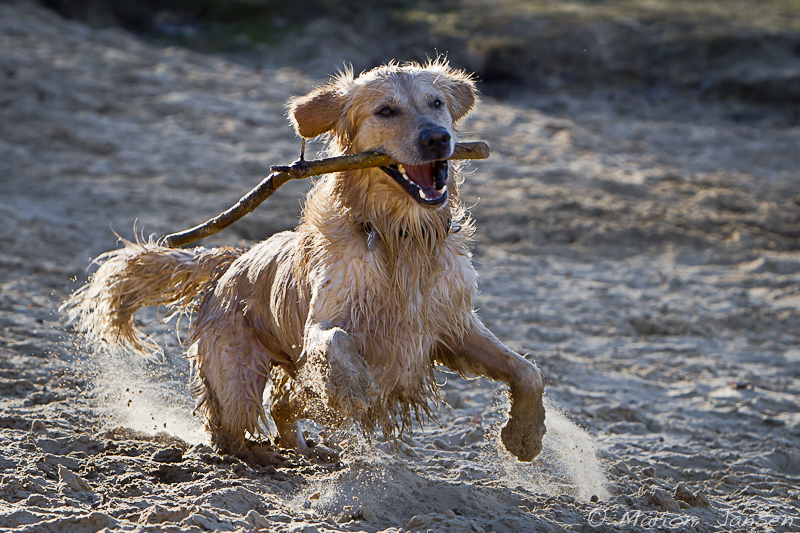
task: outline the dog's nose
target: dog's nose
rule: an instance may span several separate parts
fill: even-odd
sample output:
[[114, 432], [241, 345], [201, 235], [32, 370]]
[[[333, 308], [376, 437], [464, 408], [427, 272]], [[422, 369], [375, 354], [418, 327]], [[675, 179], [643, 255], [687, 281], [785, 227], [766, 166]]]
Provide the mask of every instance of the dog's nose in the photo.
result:
[[420, 135], [419, 141], [423, 156], [434, 159], [445, 157], [449, 155], [451, 136], [449, 132], [444, 128], [440, 127], [435, 127], [424, 130]]

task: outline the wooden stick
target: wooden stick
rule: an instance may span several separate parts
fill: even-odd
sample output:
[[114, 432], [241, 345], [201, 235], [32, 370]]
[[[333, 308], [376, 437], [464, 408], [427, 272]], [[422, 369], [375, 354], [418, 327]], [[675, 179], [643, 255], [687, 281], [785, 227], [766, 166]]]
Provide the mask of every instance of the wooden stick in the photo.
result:
[[[167, 235], [163, 240], [164, 244], [172, 249], [186, 245], [215, 234], [227, 227], [254, 210], [284, 184], [293, 179], [302, 179], [317, 175], [389, 165], [395, 163], [389, 156], [375, 152], [364, 152], [358, 154], [310, 161], [298, 160], [288, 166], [271, 166], [272, 173], [246, 194], [231, 208], [199, 225], [184, 231]], [[486, 159], [490, 153], [488, 145], [483, 142], [457, 143], [453, 154], [449, 159]]]

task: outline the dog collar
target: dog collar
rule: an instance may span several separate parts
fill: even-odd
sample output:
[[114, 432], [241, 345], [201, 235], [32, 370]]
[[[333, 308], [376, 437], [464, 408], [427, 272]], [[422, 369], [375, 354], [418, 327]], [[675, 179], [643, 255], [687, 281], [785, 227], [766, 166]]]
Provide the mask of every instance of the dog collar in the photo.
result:
[[[367, 221], [361, 224], [363, 230], [367, 237], [367, 246], [370, 251], [373, 251], [377, 248], [379, 235], [377, 231], [369, 221]], [[447, 230], [447, 236], [455, 234], [461, 230], [462, 226], [454, 222], [451, 217], [446, 220]], [[408, 230], [401, 228], [398, 233], [399, 237], [404, 238], [410, 237]], [[423, 235], [424, 233], [424, 227], [423, 229]]]

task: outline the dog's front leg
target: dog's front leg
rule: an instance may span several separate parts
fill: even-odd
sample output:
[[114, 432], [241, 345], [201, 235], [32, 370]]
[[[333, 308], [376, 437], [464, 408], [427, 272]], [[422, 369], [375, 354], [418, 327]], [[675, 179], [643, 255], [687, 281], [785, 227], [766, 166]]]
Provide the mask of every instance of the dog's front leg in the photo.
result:
[[[378, 389], [370, 373], [368, 365], [358, 352], [355, 339], [340, 327], [331, 327], [315, 322], [309, 322], [305, 329], [303, 353], [300, 359], [297, 380], [298, 384], [311, 401], [317, 400], [333, 412], [334, 418], [331, 422], [339, 425], [351, 420], [366, 423], [368, 412], [378, 395]], [[326, 414], [320, 413], [323, 419], [327, 418]]]
[[511, 407], [509, 421], [501, 432], [501, 438], [507, 450], [522, 461], [531, 461], [541, 452], [542, 439], [546, 429], [544, 424], [545, 414], [543, 403], [543, 395], [544, 387], [542, 375], [537, 367], [502, 344], [483, 324], [478, 317], [473, 314], [467, 333], [460, 339], [439, 347], [436, 358], [446, 366], [460, 373], [486, 376], [492, 379], [506, 382], [510, 387]]

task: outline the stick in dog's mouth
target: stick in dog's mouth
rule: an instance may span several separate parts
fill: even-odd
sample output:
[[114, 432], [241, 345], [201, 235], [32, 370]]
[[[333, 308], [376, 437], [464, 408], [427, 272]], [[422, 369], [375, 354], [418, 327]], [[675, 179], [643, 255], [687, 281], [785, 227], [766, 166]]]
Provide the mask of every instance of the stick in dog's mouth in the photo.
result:
[[[165, 245], [173, 248], [185, 245], [215, 234], [252, 211], [268, 198], [282, 185], [291, 180], [329, 173], [376, 167], [381, 167], [404, 187], [415, 200], [424, 205], [435, 206], [443, 204], [447, 198], [446, 188], [442, 186], [446, 181], [448, 166], [446, 160], [427, 164], [432, 166], [428, 175], [433, 176], [435, 193], [429, 189], [426, 193], [435, 200], [422, 199], [416, 189], [406, 188], [405, 181], [399, 171], [400, 164], [393, 163], [389, 156], [375, 152], [364, 152], [358, 154], [342, 156], [315, 161], [298, 160], [288, 166], [271, 166], [273, 172], [229, 209], [206, 222], [184, 231], [167, 235], [163, 240]], [[452, 159], [484, 159], [490, 156], [489, 146], [483, 142], [456, 143]], [[400, 179], [392, 175], [391, 171], [385, 169], [395, 169]], [[411, 165], [404, 165], [405, 173], [409, 174], [408, 170]]]
[[379, 167], [405, 189], [414, 200], [421, 204], [429, 206], [435, 206], [443, 204], [447, 198], [447, 190], [446, 181], [448, 173], [448, 164], [446, 160], [438, 160], [417, 165], [401, 164], [395, 164]]

